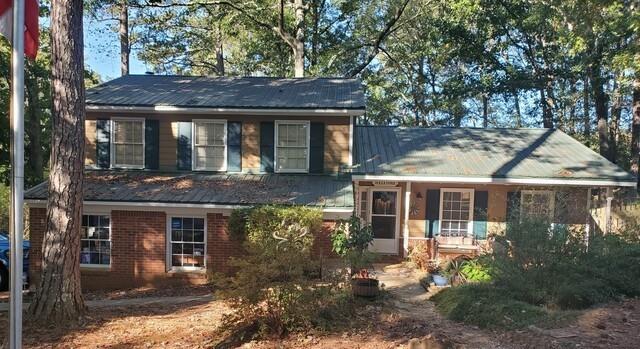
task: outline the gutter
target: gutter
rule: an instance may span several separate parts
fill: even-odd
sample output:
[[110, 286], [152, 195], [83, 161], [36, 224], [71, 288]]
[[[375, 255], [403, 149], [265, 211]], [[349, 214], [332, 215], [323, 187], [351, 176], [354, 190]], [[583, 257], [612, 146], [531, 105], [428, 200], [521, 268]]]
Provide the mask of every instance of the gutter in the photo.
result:
[[409, 176], [387, 175], [354, 175], [351, 176], [354, 181], [358, 180], [381, 181], [402, 181], [432, 183], [448, 183], [471, 184], [489, 184], [512, 185], [572, 186], [591, 187], [637, 187], [636, 181], [581, 179], [572, 180], [545, 178], [505, 178], [483, 177], [473, 177], [439, 176], [435, 177], [425, 176]]
[[257, 115], [280, 116], [360, 116], [365, 114], [365, 109], [326, 108], [310, 109], [293, 109], [261, 108], [232, 108], [182, 107], [165, 105], [147, 106], [116, 106], [104, 105], [86, 104], [86, 111], [99, 112], [116, 112], [139, 113], [147, 113], [151, 112], [160, 113], [177, 113], [200, 114], [240, 115]]

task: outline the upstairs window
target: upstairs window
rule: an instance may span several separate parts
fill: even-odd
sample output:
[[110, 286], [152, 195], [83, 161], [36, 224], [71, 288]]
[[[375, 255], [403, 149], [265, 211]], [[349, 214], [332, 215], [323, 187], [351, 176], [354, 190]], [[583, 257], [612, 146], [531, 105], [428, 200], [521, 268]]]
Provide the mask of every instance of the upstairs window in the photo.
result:
[[226, 121], [214, 120], [199, 121], [193, 121], [194, 133], [194, 140], [193, 144], [194, 150], [193, 163], [192, 165], [194, 170], [216, 171], [226, 171], [227, 163], [227, 139], [227, 125]]
[[440, 235], [445, 237], [468, 236], [472, 234], [471, 226], [473, 207], [473, 189], [441, 189], [441, 197], [440, 218], [441, 224]]
[[112, 119], [113, 130], [112, 135], [112, 166], [120, 168], [144, 168], [144, 119]]
[[276, 143], [275, 153], [276, 163], [276, 172], [308, 172], [309, 166], [309, 161], [310, 127], [308, 121], [276, 121], [276, 129], [275, 133]]

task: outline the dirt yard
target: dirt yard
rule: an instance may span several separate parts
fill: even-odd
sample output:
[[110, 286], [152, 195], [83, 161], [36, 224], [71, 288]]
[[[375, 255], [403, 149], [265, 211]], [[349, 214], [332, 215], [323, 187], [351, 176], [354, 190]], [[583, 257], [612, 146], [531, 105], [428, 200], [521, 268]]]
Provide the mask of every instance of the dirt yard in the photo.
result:
[[[269, 340], [247, 343], [242, 347], [259, 349], [274, 348], [406, 348], [411, 340], [422, 340], [431, 344], [428, 348], [638, 348], [640, 341], [640, 300], [628, 300], [588, 310], [580, 314], [575, 322], [565, 328], [548, 330], [536, 328], [508, 332], [486, 331], [452, 322], [442, 318], [435, 310], [432, 303], [423, 298], [422, 291], [407, 280], [409, 271], [402, 268], [391, 268], [378, 274], [388, 290], [385, 299], [362, 307], [353, 322], [353, 326], [334, 333], [308, 333], [292, 335], [283, 340]], [[187, 291], [183, 289], [159, 291], [139, 290], [107, 294], [93, 294], [89, 296], [89, 313], [78, 327], [54, 327], [46, 328], [27, 325], [24, 332], [24, 348], [211, 348], [215, 340], [215, 330], [223, 314], [228, 310], [222, 302], [214, 300], [205, 288], [195, 288]], [[7, 333], [7, 313], [0, 311], [0, 333]]]

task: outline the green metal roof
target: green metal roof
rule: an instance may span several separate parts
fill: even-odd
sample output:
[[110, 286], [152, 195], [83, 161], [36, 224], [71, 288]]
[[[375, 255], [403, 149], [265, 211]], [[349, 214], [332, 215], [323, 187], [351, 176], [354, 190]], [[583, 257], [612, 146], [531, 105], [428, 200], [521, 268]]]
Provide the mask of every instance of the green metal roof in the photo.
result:
[[334, 78], [289, 78], [251, 77], [216, 77], [161, 75], [126, 75], [86, 90], [86, 103], [90, 106], [107, 106], [140, 107], [166, 106], [196, 108], [230, 108], [303, 109], [366, 109], [363, 89], [360, 79]]
[[630, 174], [593, 151], [562, 131], [549, 129], [488, 129], [466, 128], [414, 128], [359, 126], [355, 128], [355, 174], [390, 176], [447, 177], [461, 177], [515, 179], [561, 179], [565, 181], [595, 180], [619, 182], [635, 182], [635, 178]]
[[[85, 171], [84, 200], [104, 202], [136, 202], [190, 204], [244, 205], [265, 204], [306, 205], [327, 208], [354, 208], [351, 178], [347, 176], [313, 175], [254, 174], [161, 173], [142, 171]], [[25, 192], [25, 199], [42, 200], [47, 198], [48, 182], [43, 182]]]

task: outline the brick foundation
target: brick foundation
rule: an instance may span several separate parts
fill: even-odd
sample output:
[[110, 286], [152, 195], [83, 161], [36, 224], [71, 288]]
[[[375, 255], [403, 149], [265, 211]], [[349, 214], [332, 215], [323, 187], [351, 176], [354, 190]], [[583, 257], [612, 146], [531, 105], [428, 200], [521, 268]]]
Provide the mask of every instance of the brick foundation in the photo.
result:
[[[167, 214], [163, 212], [135, 211], [115, 211], [111, 212], [111, 238], [112, 244], [110, 268], [100, 269], [83, 267], [81, 273], [83, 290], [108, 289], [123, 289], [143, 286], [160, 287], [175, 284], [200, 284], [207, 281], [207, 274], [216, 272], [227, 273], [232, 271], [228, 264], [228, 259], [233, 256], [242, 256], [242, 243], [230, 240], [227, 230], [228, 218], [219, 213], [207, 213], [207, 242], [206, 271], [190, 272], [180, 272], [168, 271], [166, 259]], [[46, 218], [45, 208], [29, 208], [29, 219], [31, 248], [30, 257], [30, 274], [32, 287], [37, 285], [41, 268], [42, 256], [41, 252]], [[317, 236], [316, 243], [313, 250], [316, 256], [332, 256], [330, 234], [335, 224], [335, 221], [326, 221]]]

